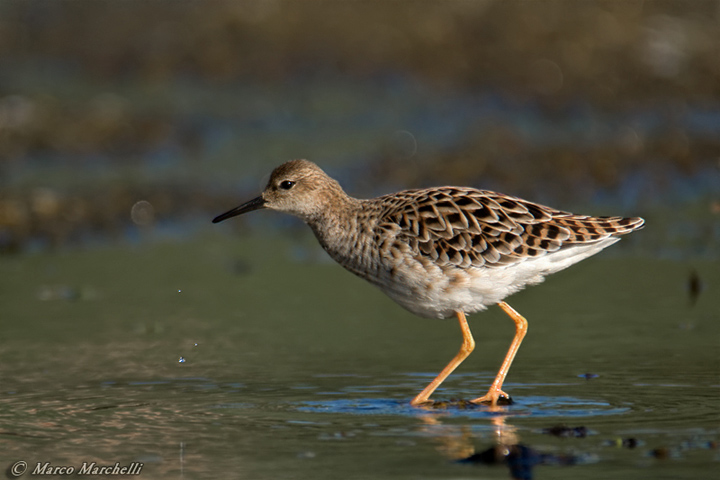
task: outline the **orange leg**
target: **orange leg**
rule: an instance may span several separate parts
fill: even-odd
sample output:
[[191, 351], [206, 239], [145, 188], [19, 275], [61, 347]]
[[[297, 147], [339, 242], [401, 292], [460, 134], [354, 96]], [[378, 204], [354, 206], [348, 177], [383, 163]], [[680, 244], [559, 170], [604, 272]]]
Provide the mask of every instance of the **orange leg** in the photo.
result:
[[474, 403], [489, 403], [493, 407], [497, 406], [498, 399], [502, 396], [509, 399], [511, 397], [501, 390], [503, 383], [528, 328], [528, 321], [505, 302], [499, 302], [498, 305], [502, 308], [504, 312], [510, 316], [515, 323], [516, 329], [516, 333], [514, 338], [499, 371], [487, 394], [471, 401]]
[[430, 384], [411, 401], [411, 406], [417, 406], [428, 402], [429, 398], [432, 394], [447, 377], [461, 364], [474, 349], [475, 343], [463, 312], [458, 311], [456, 313], [461, 329], [463, 337], [463, 342], [459, 351], [456, 355], [450, 362]]

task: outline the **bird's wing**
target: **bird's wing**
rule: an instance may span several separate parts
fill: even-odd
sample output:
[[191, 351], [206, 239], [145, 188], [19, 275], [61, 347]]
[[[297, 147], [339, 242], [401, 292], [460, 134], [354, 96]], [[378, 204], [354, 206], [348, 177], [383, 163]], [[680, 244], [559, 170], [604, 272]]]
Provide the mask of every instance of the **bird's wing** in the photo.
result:
[[547, 254], [571, 245], [595, 243], [611, 236], [618, 236], [642, 227], [642, 218], [598, 217], [576, 215], [496, 192], [456, 187], [441, 187], [419, 190], [410, 190], [382, 197], [383, 210], [376, 228], [394, 232], [388, 237], [396, 245], [385, 245], [390, 248], [409, 247], [413, 254], [428, 258], [439, 266], [476, 267], [500, 267]]

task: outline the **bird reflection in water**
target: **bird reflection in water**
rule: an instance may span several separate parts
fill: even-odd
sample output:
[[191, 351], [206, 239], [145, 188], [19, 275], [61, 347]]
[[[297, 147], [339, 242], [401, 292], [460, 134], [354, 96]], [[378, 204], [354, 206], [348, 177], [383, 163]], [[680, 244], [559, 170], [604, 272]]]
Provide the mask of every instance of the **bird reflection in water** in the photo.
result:
[[[533, 478], [534, 468], [539, 465], [547, 465], [566, 466], [584, 463], [581, 457], [573, 455], [542, 453], [527, 445], [521, 444], [517, 428], [505, 422], [510, 416], [503, 413], [503, 407], [495, 407], [492, 413], [498, 414], [489, 418], [494, 432], [494, 444], [482, 450], [477, 449], [473, 441], [472, 426], [468, 424], [460, 425], [443, 425], [441, 416], [435, 415], [424, 415], [419, 418], [425, 423], [425, 428], [432, 431], [440, 442], [436, 448], [445, 457], [455, 462], [465, 464], [493, 466], [507, 466], [511, 479], [528, 480]], [[468, 408], [462, 400], [457, 402], [443, 402], [439, 407], [443, 409], [457, 407], [461, 409]], [[437, 407], [431, 406], [426, 409], [437, 412]], [[441, 435], [437, 435], [439, 429], [442, 429]]]

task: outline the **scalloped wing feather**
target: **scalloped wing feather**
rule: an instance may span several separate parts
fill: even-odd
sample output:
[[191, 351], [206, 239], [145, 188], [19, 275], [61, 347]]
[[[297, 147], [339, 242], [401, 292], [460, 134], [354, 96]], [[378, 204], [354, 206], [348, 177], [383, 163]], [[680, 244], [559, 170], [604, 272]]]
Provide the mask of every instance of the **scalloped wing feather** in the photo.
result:
[[440, 267], [453, 266], [466, 269], [472, 267], [501, 267], [557, 251], [571, 245], [592, 244], [612, 236], [622, 235], [642, 227], [643, 220], [639, 218], [597, 217], [575, 215], [521, 199], [489, 191], [455, 187], [440, 187], [420, 190], [409, 190], [381, 198], [385, 206], [377, 226], [396, 229], [393, 244], [400, 242], [406, 244], [415, 255], [427, 258]]

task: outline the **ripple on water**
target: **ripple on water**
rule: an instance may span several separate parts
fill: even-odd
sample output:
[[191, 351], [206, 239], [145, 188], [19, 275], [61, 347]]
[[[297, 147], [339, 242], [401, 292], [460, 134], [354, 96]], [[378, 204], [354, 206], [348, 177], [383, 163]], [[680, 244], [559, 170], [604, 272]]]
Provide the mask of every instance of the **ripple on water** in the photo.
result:
[[345, 398], [327, 398], [322, 400], [304, 401], [296, 403], [298, 410], [304, 412], [352, 414], [363, 415], [389, 415], [416, 416], [420, 414], [435, 414], [466, 417], [522, 416], [545, 417], [571, 417], [576, 418], [617, 415], [621, 415], [630, 411], [630, 406], [624, 407], [613, 406], [606, 402], [567, 397], [528, 396], [518, 400], [512, 406], [502, 407], [500, 411], [491, 411], [487, 406], [469, 406], [467, 402], [459, 401], [451, 401], [441, 407], [413, 407], [405, 400], [378, 398], [349, 399]]

